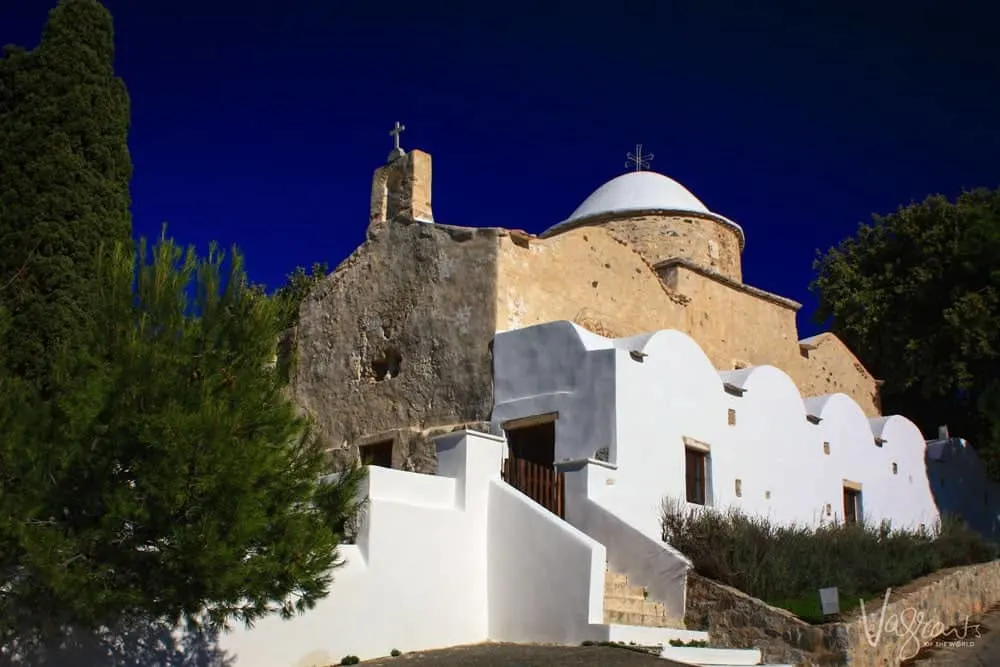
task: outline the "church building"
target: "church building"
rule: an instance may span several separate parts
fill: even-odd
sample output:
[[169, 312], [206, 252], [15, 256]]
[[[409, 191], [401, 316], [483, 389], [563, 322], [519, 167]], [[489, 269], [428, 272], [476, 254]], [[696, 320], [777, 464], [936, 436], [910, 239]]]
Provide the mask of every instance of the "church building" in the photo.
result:
[[[341, 548], [348, 565], [336, 572], [331, 595], [312, 612], [288, 623], [274, 618], [226, 639], [242, 665], [328, 665], [348, 653], [366, 657], [487, 640], [579, 643], [588, 639], [662, 645], [664, 658], [695, 660], [669, 642], [707, 639], [706, 634], [683, 627], [689, 559], [661, 539], [661, 507], [739, 509], [780, 522], [889, 522], [895, 528], [932, 528], [944, 512], [958, 512], [980, 530], [996, 538], [1000, 496], [967, 443], [944, 432], [930, 444], [907, 417], [880, 414], [879, 383], [833, 333], [799, 339], [795, 319], [801, 304], [743, 283], [741, 262], [748, 236], [738, 223], [712, 210], [674, 179], [648, 170], [638, 146], [632, 170], [600, 186], [567, 217], [537, 236], [513, 229], [453, 225], [435, 220], [431, 206], [431, 155], [400, 149], [396, 147], [374, 176], [367, 239], [304, 302], [288, 344], [295, 349], [292, 383], [296, 402], [312, 416], [339, 465], [361, 458], [369, 467], [367, 512], [355, 544]], [[736, 651], [700, 664], [760, 664], [760, 653]]]

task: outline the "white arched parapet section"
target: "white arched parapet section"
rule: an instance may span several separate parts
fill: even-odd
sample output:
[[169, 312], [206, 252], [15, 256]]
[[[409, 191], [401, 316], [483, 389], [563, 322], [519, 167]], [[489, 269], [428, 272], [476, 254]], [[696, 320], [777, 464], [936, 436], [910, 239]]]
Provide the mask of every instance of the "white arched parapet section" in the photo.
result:
[[650, 334], [617, 340], [613, 342], [617, 349], [627, 351], [632, 362], [638, 360], [638, 364], [625, 367], [641, 369], [644, 380], [643, 384], [651, 384], [647, 378], [656, 377], [661, 379], [655, 382], [659, 391], [667, 391], [671, 400], [686, 405], [702, 400], [717, 400], [721, 387], [717, 373], [709, 358], [693, 338], [678, 330], [661, 330]]
[[494, 432], [503, 433], [504, 425], [514, 421], [548, 415], [555, 419], [554, 462], [592, 458], [597, 450], [607, 447], [613, 454], [615, 447], [615, 351], [610, 340], [592, 333], [568, 321], [557, 321], [496, 334], [493, 343], [494, 404], [491, 419]]
[[882, 456], [873, 474], [883, 481], [869, 494], [873, 520], [890, 519], [894, 528], [905, 529], [914, 529], [921, 525], [932, 527], [939, 517], [927, 477], [925, 457], [926, 443], [918, 427], [907, 418], [897, 415], [869, 419], [874, 441], [878, 444]]
[[[706, 442], [714, 440], [723, 416], [722, 386], [711, 362], [697, 343], [687, 335], [677, 330], [661, 330], [652, 334], [617, 340], [617, 399], [620, 406], [618, 421], [619, 442], [632, 442], [620, 463], [624, 466], [630, 458], [639, 465], [656, 455], [653, 450], [664, 450], [670, 443], [679, 444], [684, 436]], [[683, 468], [683, 463], [672, 459], [662, 464]]]
[[592, 346], [599, 337], [584, 331], [589, 337], [585, 339], [576, 325], [567, 321], [558, 321], [495, 334], [492, 346], [495, 403], [504, 403], [527, 396], [543, 394], [573, 388], [576, 384], [573, 369], [577, 368], [588, 349], [588, 342]]
[[[616, 340], [616, 399], [618, 410], [616, 418], [618, 478], [613, 493], [630, 507], [629, 513], [644, 524], [657, 517], [662, 500], [667, 497], [683, 500], [686, 496], [686, 442], [710, 449], [720, 446], [720, 435], [725, 424], [725, 401], [722, 383], [707, 356], [692, 338], [677, 330], [661, 330], [652, 334]], [[709, 479], [708, 500], [714, 490], [710, 484], [712, 468], [719, 457], [709, 450], [706, 465]]]
[[725, 455], [720, 457], [716, 471], [716, 482], [726, 493], [719, 498], [750, 513], [766, 516], [777, 522], [813, 522], [820, 508], [808, 499], [814, 485], [811, 480], [808, 442], [811, 434], [802, 398], [793, 380], [781, 370], [773, 366], [763, 365], [719, 374], [725, 385], [726, 408], [725, 437], [720, 439]]
[[868, 418], [858, 404], [846, 394], [836, 393], [806, 399], [805, 404], [811, 420], [815, 423], [816, 440], [814, 445], [819, 467], [816, 477], [816, 491], [824, 508], [822, 520], [839, 522], [845, 519], [845, 488], [855, 489], [860, 486], [861, 494], [862, 517], [880, 520], [882, 488], [888, 479], [889, 469], [888, 458], [883, 449], [877, 446]]

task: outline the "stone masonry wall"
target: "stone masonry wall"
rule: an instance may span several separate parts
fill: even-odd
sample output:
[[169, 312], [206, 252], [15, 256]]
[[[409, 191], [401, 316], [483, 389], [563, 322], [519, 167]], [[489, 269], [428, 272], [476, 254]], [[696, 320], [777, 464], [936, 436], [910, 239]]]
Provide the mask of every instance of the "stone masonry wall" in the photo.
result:
[[810, 339], [814, 346], [813, 349], [800, 350], [795, 365], [797, 375], [793, 376], [804, 395], [821, 395], [840, 392], [850, 395], [862, 408], [869, 417], [881, 414], [881, 410], [876, 380], [843, 342], [832, 333], [824, 333]]
[[760, 648], [765, 663], [832, 665], [844, 664], [846, 656], [826, 634], [822, 627], [811, 625], [799, 619], [788, 611], [773, 607], [736, 589], [719, 583], [690, 572], [688, 576], [685, 624], [688, 629], [708, 631], [712, 646], [728, 648]]
[[626, 242], [652, 265], [668, 259], [681, 258], [690, 260], [696, 264], [715, 271], [737, 282], [742, 282], [741, 256], [742, 251], [738, 232], [732, 227], [710, 219], [691, 216], [653, 214], [609, 220], [601, 225], [614, 236]]
[[335, 270], [302, 304], [296, 338], [296, 355], [292, 384], [296, 403], [315, 418], [319, 434], [332, 446], [335, 461], [357, 456], [357, 444], [377, 438], [395, 438], [394, 463], [400, 467], [432, 473], [435, 459], [427, 429], [488, 421], [492, 407], [492, 371], [489, 347], [496, 321], [496, 304], [489, 296], [496, 292], [498, 230], [473, 229], [395, 220], [371, 227], [368, 240]]
[[768, 605], [737, 590], [692, 573], [688, 577], [686, 624], [688, 628], [708, 631], [713, 645], [731, 648], [760, 648], [766, 662], [814, 665], [846, 665], [850, 667], [896, 667], [916, 654], [923, 645], [937, 638], [946, 641], [975, 641], [981, 636], [978, 626], [969, 619], [1000, 603], [1000, 561], [941, 571], [907, 586], [904, 591], [891, 595], [883, 610], [884, 599], [865, 601], [865, 613], [856, 612], [842, 622], [814, 626], [804, 622], [788, 612]]
[[794, 309], [764, 297], [752, 287], [728, 284], [678, 264], [661, 271], [665, 278], [661, 281], [648, 260], [602, 227], [584, 226], [544, 239], [530, 238], [516, 244], [511, 236], [501, 235], [498, 261], [497, 330], [503, 330], [558, 320], [570, 320], [598, 334], [616, 338], [664, 329], [677, 329], [692, 336], [719, 370], [733, 369], [739, 365], [774, 365], [790, 375], [805, 397], [842, 391], [856, 400], [868, 416], [878, 416], [874, 380], [835, 336], [804, 357], [798, 342]]
[[600, 228], [582, 227], [545, 240], [532, 238], [516, 243], [513, 237], [501, 238], [498, 261], [497, 330], [506, 330], [559, 320], [569, 320], [603, 335], [616, 337], [680, 326], [683, 319], [684, 299], [665, 288], [644, 260], [635, 252]]
[[846, 650], [849, 667], [872, 667], [895, 666], [916, 654], [922, 644], [932, 640], [946, 630], [956, 628], [941, 639], [948, 641], [974, 641], [978, 638], [976, 625], [970, 623], [968, 629], [964, 626], [971, 616], [976, 616], [1000, 602], [1000, 560], [988, 563], [957, 568], [930, 578], [929, 582], [894, 600], [890, 600], [883, 613], [883, 600], [867, 600], [865, 619], [857, 615], [847, 623], [824, 626], [829, 637], [836, 637]]
[[667, 283], [692, 299], [685, 313], [682, 329], [704, 347], [718, 370], [728, 370], [744, 365], [748, 366], [770, 364], [778, 367], [791, 375], [790, 369], [797, 362], [798, 352], [796, 309], [771, 301], [718, 281], [684, 266], [673, 266]]

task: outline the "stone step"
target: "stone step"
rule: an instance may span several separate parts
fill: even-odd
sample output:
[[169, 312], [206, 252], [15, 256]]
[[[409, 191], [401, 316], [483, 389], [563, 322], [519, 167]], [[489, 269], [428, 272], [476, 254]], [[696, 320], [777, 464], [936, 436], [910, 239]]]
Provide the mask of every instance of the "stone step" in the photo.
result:
[[676, 619], [672, 619], [663, 614], [648, 614], [636, 612], [629, 612], [609, 610], [605, 609], [604, 616], [604, 623], [608, 625], [626, 625], [650, 627], [683, 629], [683, 623]]
[[664, 604], [640, 598], [629, 598], [609, 597], [605, 596], [605, 610], [661, 616], [666, 615]]
[[605, 581], [606, 586], [616, 584], [624, 586], [627, 585], [627, 577], [623, 574], [614, 572], [610, 570], [606, 570]]
[[690, 665], [701, 667], [744, 667], [761, 665], [762, 655], [760, 649], [726, 649], [665, 645], [659, 657]]
[[606, 583], [604, 591], [605, 598], [632, 599], [644, 600], [647, 597], [643, 588], [626, 584], [612, 584]]
[[626, 575], [607, 570], [606, 573], [604, 597], [604, 623], [610, 625], [618, 624], [659, 628], [685, 628], [682, 620], [669, 618], [662, 603], [647, 599], [646, 590], [641, 586], [629, 585]]

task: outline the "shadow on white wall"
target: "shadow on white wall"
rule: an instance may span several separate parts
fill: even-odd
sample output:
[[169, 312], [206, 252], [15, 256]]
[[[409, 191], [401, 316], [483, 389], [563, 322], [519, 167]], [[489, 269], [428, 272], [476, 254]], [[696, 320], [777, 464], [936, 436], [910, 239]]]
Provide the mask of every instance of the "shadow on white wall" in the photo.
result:
[[219, 647], [217, 634], [210, 632], [176, 630], [168, 623], [144, 621], [121, 626], [98, 636], [78, 633], [66, 636], [61, 645], [34, 649], [16, 646], [6, 646], [0, 653], [0, 667], [235, 667], [235, 658]]

